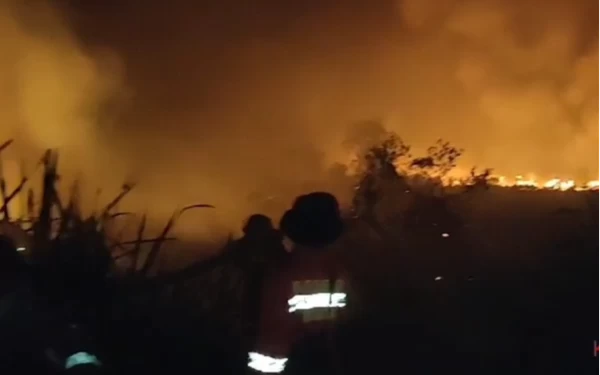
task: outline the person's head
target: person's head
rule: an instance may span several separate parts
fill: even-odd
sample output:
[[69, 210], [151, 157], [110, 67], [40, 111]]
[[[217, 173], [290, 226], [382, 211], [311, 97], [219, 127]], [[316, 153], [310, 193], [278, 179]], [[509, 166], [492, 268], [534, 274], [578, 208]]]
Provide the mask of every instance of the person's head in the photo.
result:
[[296, 244], [307, 247], [314, 248], [322, 248], [332, 244], [341, 236], [344, 226], [342, 220], [338, 201], [332, 194], [324, 192], [315, 192], [297, 197], [291, 209], [285, 212], [280, 223], [280, 229], [286, 237]]
[[61, 373], [70, 374], [99, 374], [104, 372], [104, 365], [98, 356], [96, 349], [96, 341], [93, 335], [82, 325], [75, 323], [66, 323], [70, 320], [55, 321], [50, 331], [48, 346], [44, 353], [47, 363], [53, 368]]
[[69, 356], [65, 362], [64, 367], [63, 373], [71, 375], [88, 374], [101, 374], [105, 373], [102, 363], [98, 359], [93, 353], [83, 352], [76, 352]]
[[89, 352], [83, 351], [78, 351], [65, 355], [56, 351], [54, 348], [47, 348], [44, 353], [46, 361], [47, 369], [55, 373], [74, 375], [83, 374], [105, 374], [106, 373], [104, 366], [97, 356]]
[[272, 234], [275, 230], [272, 221], [268, 216], [261, 214], [252, 214], [247, 220], [243, 228], [244, 236], [248, 238], [262, 238], [267, 237]]

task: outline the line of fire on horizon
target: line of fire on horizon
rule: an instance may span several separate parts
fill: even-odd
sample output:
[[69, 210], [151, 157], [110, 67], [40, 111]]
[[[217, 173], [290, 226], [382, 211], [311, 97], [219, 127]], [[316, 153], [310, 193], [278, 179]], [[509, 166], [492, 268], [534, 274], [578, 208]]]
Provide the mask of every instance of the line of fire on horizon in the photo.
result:
[[577, 184], [573, 179], [562, 179], [557, 177], [546, 181], [540, 181], [534, 178], [526, 178], [520, 175], [513, 179], [509, 179], [504, 176], [494, 176], [489, 179], [490, 184], [503, 187], [516, 187], [534, 189], [541, 189], [566, 191], [573, 190], [577, 191], [598, 190], [600, 186], [600, 182], [597, 180], [593, 180], [589, 181], [584, 184]]

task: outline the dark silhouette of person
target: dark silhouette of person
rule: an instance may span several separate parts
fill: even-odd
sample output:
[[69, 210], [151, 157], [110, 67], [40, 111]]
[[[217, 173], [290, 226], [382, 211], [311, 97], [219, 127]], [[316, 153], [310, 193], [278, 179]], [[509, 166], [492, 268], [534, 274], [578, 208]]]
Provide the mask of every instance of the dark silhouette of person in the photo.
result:
[[244, 236], [233, 243], [228, 251], [234, 264], [243, 273], [243, 289], [241, 295], [241, 301], [242, 331], [244, 347], [252, 346], [258, 334], [258, 325], [261, 302], [261, 293], [266, 273], [269, 268], [285, 255], [285, 250], [282, 243], [283, 238], [280, 232], [275, 229], [270, 218], [262, 214], [253, 214], [247, 219], [243, 228]]
[[284, 254], [282, 242], [283, 238], [282, 234], [274, 228], [272, 221], [268, 216], [261, 214], [253, 214], [247, 220], [243, 228], [244, 236], [238, 241], [237, 245], [238, 249], [251, 252], [251, 256], [255, 261], [264, 262], [269, 262], [274, 261]]

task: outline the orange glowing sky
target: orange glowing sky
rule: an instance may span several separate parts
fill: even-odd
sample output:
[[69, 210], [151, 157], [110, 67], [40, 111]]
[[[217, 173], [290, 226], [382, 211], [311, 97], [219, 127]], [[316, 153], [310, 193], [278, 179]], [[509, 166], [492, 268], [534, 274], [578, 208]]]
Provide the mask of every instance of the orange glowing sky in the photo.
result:
[[125, 177], [142, 183], [134, 203], [143, 208], [152, 199], [154, 210], [164, 213], [185, 202], [209, 201], [221, 206], [225, 216], [237, 217], [245, 203], [232, 204], [251, 191], [282, 182], [297, 184], [311, 180], [322, 166], [345, 155], [340, 143], [356, 121], [379, 118], [385, 126], [401, 135], [418, 152], [442, 137], [465, 149], [464, 166], [491, 167], [508, 176], [533, 174], [545, 180], [557, 176], [585, 181], [598, 178], [598, 2], [594, 0], [427, 0], [278, 2], [273, 0], [243, 1], [164, 1], [106, 0], [98, 3], [69, 0], [42, 1], [26, 8], [21, 1], [4, 1], [0, 5], [0, 100], [4, 117], [0, 135], [19, 139], [19, 158], [46, 147], [59, 146], [65, 152], [62, 162], [67, 171], [79, 171], [90, 186], [118, 186]]

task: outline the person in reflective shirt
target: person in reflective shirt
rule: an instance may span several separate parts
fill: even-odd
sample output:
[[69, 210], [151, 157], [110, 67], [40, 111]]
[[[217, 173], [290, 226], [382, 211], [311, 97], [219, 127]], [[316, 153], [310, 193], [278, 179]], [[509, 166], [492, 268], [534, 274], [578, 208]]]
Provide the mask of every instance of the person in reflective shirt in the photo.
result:
[[342, 235], [343, 225], [337, 200], [330, 193], [314, 192], [297, 198], [292, 208], [285, 213], [280, 223], [280, 229], [291, 242], [288, 255], [269, 271], [263, 286], [258, 339], [255, 346], [255, 350], [249, 353], [249, 367], [256, 372], [269, 373], [331, 373], [335, 357], [330, 338], [333, 325], [343, 312], [347, 302], [344, 272], [331, 251], [331, 245]]

